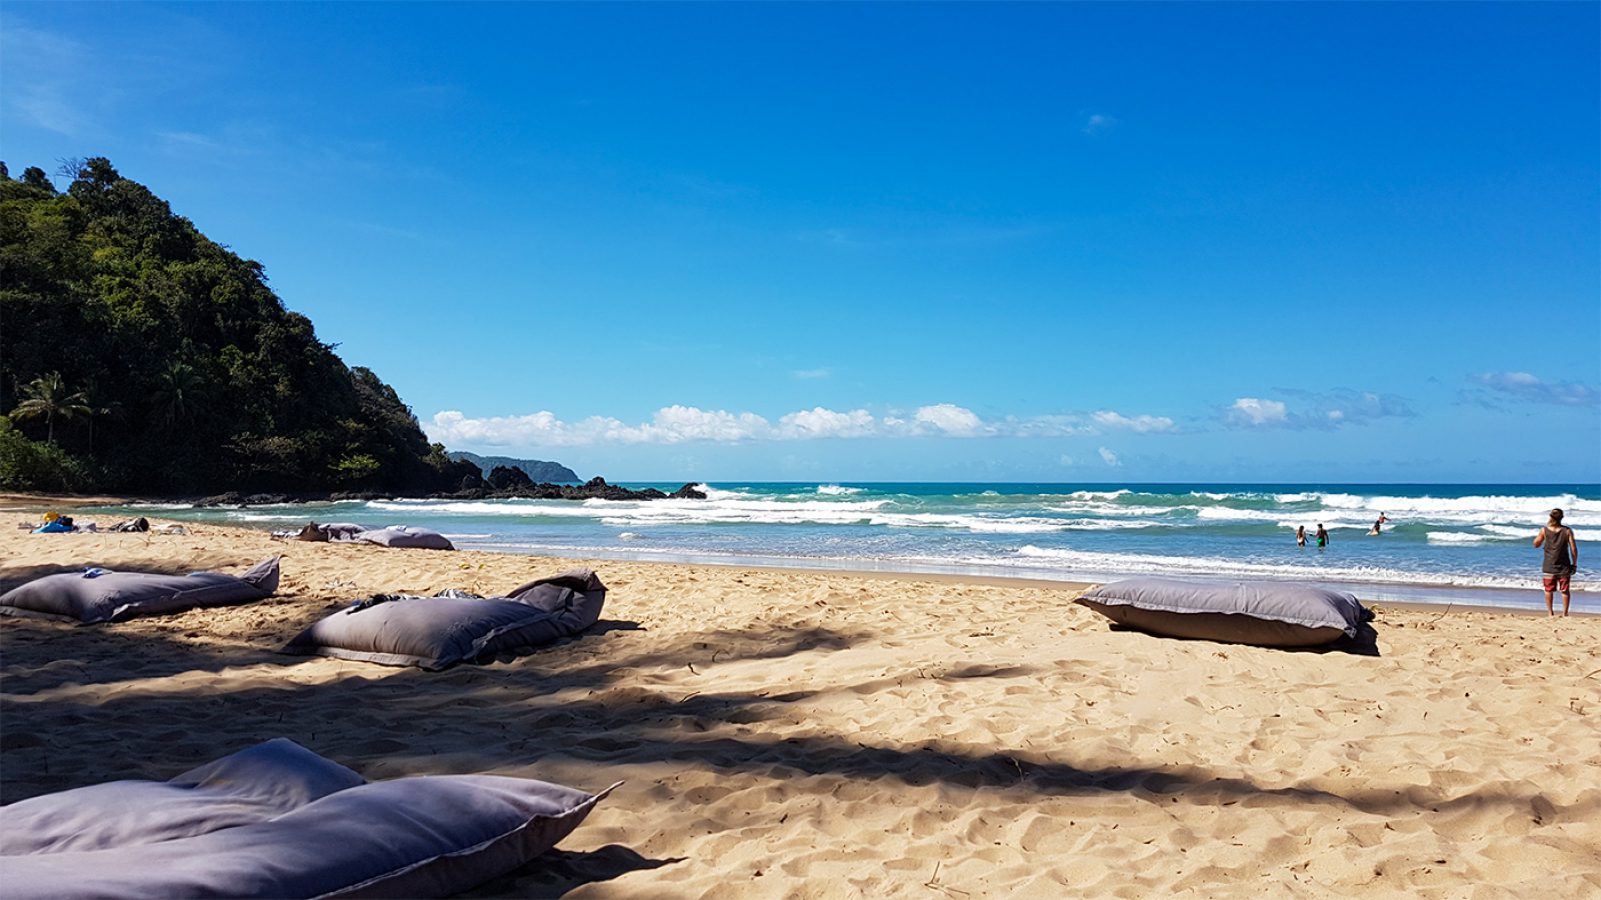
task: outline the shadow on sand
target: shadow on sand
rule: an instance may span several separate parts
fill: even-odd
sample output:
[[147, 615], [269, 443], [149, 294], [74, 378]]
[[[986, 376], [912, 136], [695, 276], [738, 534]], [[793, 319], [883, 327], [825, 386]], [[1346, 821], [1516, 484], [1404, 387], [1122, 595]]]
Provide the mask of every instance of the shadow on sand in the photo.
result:
[[[111, 652], [156, 660], [143, 675], [130, 661], [129, 680], [156, 679], [129, 690], [81, 689], [72, 673], [44, 668], [4, 679], [6, 735], [20, 742], [0, 757], [0, 802], [85, 784], [83, 771], [121, 771], [125, 777], [166, 778], [216, 755], [281, 735], [376, 779], [416, 773], [492, 771], [546, 777], [593, 789], [613, 779], [624, 766], [667, 764], [755, 777], [827, 776], [871, 782], [889, 779], [911, 786], [940, 784], [992, 791], [1022, 803], [1043, 796], [1121, 793], [1152, 804], [1326, 807], [1331, 814], [1354, 811], [1388, 817], [1486, 805], [1517, 812], [1546, 801], [1533, 784], [1449, 797], [1442, 789], [1376, 779], [1368, 789], [1341, 794], [1306, 784], [1272, 787], [1200, 765], [1142, 764], [1092, 766], [1075, 763], [1071, 741], [1033, 750], [933, 741], [922, 745], [874, 746], [872, 734], [799, 734], [734, 727], [770, 722], [785, 729], [806, 721], [806, 703], [872, 693], [899, 681], [895, 677], [809, 689], [686, 693], [681, 682], [661, 689], [651, 670], [692, 668], [697, 662], [751, 660], [842, 650], [874, 640], [874, 635], [817, 628], [775, 632], [707, 631], [671, 647], [632, 652], [608, 644], [640, 629], [637, 623], [610, 620], [599, 631], [504, 665], [465, 666], [440, 673], [349, 663], [348, 674], [314, 683], [266, 672], [224, 688], [207, 680], [177, 688], [158, 683], [163, 675], [277, 661], [293, 668], [296, 659], [242, 646], [203, 651], [181, 642], [100, 631], [94, 639], [127, 643]], [[556, 852], [471, 894], [557, 896], [584, 884], [671, 864], [675, 859], [650, 859], [627, 847], [612, 845], [588, 853]], [[949, 680], [1033, 675], [1028, 667], [965, 667], [918, 677]], [[632, 815], [648, 820], [649, 784], [619, 790], [607, 804], [630, 804]], [[1601, 791], [1592, 791], [1551, 813], [1565, 819], [1601, 814]], [[6, 628], [0, 636], [16, 641], [16, 629]]]

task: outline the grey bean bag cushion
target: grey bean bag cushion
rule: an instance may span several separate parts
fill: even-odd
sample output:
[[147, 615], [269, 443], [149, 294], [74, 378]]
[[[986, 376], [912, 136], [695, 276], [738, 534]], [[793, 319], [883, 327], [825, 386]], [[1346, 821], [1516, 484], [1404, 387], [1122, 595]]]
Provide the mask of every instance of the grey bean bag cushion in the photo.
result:
[[1353, 595], [1306, 584], [1283, 582], [1200, 583], [1156, 578], [1138, 578], [1107, 584], [1087, 592], [1075, 600], [1119, 624], [1158, 635], [1275, 647], [1321, 646], [1344, 637], [1354, 637], [1360, 623], [1371, 617]]
[[359, 534], [367, 530], [364, 526], [351, 523], [330, 523], [319, 525], [312, 524], [319, 530], [331, 541], [355, 541]]
[[384, 528], [362, 531], [355, 536], [355, 540], [389, 547], [446, 550], [455, 550], [454, 546], [444, 535], [431, 529], [402, 525], [392, 525]]
[[[194, 816], [198, 825], [180, 837], [171, 829], [172, 809], [153, 820], [154, 835], [139, 832], [140, 809], [105, 802], [111, 797], [70, 791], [0, 808], [0, 819], [26, 805], [51, 806], [87, 821], [99, 813], [123, 823], [91, 844], [13, 854], [8, 845], [0, 861], [6, 898], [146, 898], [445, 897], [509, 873], [545, 851], [571, 832], [610, 788], [596, 795], [529, 779], [480, 775], [417, 777], [351, 785], [314, 797], [291, 771], [292, 789], [278, 796], [305, 801], [246, 822], [229, 813], [204, 828], [205, 811]], [[232, 775], [258, 796], [273, 796], [275, 780], [286, 773], [273, 767], [254, 769], [236, 753]], [[310, 779], [320, 789], [331, 786], [336, 765], [301, 750], [324, 767]], [[307, 760], [290, 768], [317, 769]]]
[[[220, 829], [266, 821], [332, 793], [366, 783], [361, 776], [284, 738], [277, 738], [212, 762], [164, 782], [116, 781], [29, 799], [0, 808], [0, 856], [97, 850], [180, 839]], [[0, 861], [0, 874], [9, 868]]]
[[47, 576], [31, 581], [0, 596], [0, 614], [68, 619], [87, 624], [121, 620], [140, 616], [163, 615], [192, 608], [249, 602], [271, 596], [277, 589], [280, 574], [278, 556], [264, 560], [238, 577], [214, 572], [200, 572], [182, 576], [141, 573], [118, 573], [97, 569]]
[[434, 671], [460, 663], [525, 651], [578, 633], [596, 623], [604, 604], [606, 588], [591, 570], [581, 569], [530, 582], [501, 597], [481, 598], [455, 590], [432, 597], [382, 595], [356, 604], [309, 626], [282, 649], [287, 654], [324, 656], [393, 665], [414, 665]]
[[329, 542], [362, 542], [397, 548], [455, 550], [454, 546], [444, 535], [432, 529], [403, 525], [393, 525], [378, 529], [371, 529], [352, 523], [330, 523], [319, 525], [314, 523], [307, 528], [314, 528]]

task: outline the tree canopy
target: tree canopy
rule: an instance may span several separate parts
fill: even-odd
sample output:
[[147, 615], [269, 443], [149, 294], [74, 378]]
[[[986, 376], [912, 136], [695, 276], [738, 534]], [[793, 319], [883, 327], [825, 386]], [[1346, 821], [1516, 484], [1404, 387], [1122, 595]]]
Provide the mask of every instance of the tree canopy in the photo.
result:
[[366, 368], [348, 368], [300, 314], [288, 310], [268, 286], [263, 267], [210, 240], [143, 185], [122, 177], [105, 157], [69, 162], [74, 179], [62, 193], [39, 168], [30, 166], [18, 181], [0, 163], [0, 409], [10, 420], [0, 431], [0, 488], [108, 490], [147, 494], [229, 491], [371, 491], [417, 493], [452, 489], [477, 467], [450, 462], [440, 445], [429, 445], [412, 413], [391, 387]]

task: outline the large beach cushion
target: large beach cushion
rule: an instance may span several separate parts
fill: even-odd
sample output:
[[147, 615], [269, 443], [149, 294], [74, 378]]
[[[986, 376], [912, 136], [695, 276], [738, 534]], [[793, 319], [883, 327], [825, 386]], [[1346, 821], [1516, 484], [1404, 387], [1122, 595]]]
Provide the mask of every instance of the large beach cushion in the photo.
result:
[[1355, 635], [1359, 624], [1369, 616], [1353, 595], [1308, 584], [1281, 582], [1205, 583], [1156, 578], [1136, 578], [1103, 585], [1075, 599], [1117, 623], [1158, 635], [1278, 647], [1316, 646]]
[[426, 528], [403, 525], [392, 525], [378, 529], [371, 529], [352, 523], [329, 523], [314, 526], [333, 542], [362, 542], [397, 548], [455, 550], [453, 544], [440, 532]]
[[440, 532], [425, 528], [402, 525], [393, 525], [380, 529], [366, 530], [356, 535], [355, 540], [396, 548], [455, 550], [453, 544]]
[[[103, 847], [8, 855], [0, 859], [4, 880], [0, 893], [9, 898], [153, 898], [442, 897], [458, 893], [510, 872], [552, 847], [575, 828], [608, 790], [595, 795], [530, 779], [481, 775], [406, 778], [348, 786], [267, 818], [181, 837], [148, 839], [134, 833], [127, 842]], [[57, 795], [58, 801], [100, 802], [79, 790]], [[120, 814], [114, 805], [101, 808], [102, 813]], [[22, 804], [0, 808], [0, 818]]]
[[89, 569], [82, 572], [46, 576], [19, 586], [0, 597], [0, 614], [72, 619], [87, 624], [172, 613], [192, 608], [249, 602], [273, 595], [279, 583], [279, 557], [271, 557], [238, 576], [212, 572], [199, 572], [181, 576]]
[[579, 633], [598, 621], [607, 590], [592, 570], [580, 569], [530, 582], [501, 597], [481, 598], [453, 590], [431, 597], [399, 596], [379, 602], [363, 601], [309, 626], [282, 649], [289, 654], [324, 656], [393, 665], [414, 665], [434, 671], [460, 663], [523, 651]]
[[0, 856], [96, 850], [181, 839], [226, 828], [265, 821], [338, 791], [366, 783], [360, 775], [285, 738], [277, 738], [203, 765], [165, 782], [131, 780], [110, 782], [24, 800], [0, 809]]

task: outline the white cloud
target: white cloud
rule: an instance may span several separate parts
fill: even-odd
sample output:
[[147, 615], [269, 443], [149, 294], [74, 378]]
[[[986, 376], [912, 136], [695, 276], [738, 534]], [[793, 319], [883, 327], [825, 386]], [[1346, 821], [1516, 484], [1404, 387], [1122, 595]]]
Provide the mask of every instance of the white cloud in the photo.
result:
[[1059, 464], [1065, 467], [1071, 467], [1075, 465], [1075, 461], [1073, 457], [1064, 453], [1059, 459]]
[[1100, 429], [1089, 423], [1082, 416], [1060, 415], [1048, 415], [1020, 419], [1010, 417], [997, 423], [995, 427], [1008, 436], [1019, 437], [1062, 437], [1100, 433]]
[[1100, 447], [1098, 450], [1099, 455], [1108, 466], [1117, 467], [1121, 465], [1121, 461], [1116, 453], [1107, 447]]
[[454, 446], [557, 447], [603, 444], [674, 444], [701, 442], [789, 441], [819, 439], [901, 438], [1062, 438], [1117, 430], [1155, 433], [1174, 432], [1174, 422], [1165, 416], [1128, 415], [1106, 410], [1087, 415], [1059, 415], [987, 420], [970, 409], [950, 403], [926, 405], [908, 413], [889, 412], [879, 417], [865, 409], [839, 411], [820, 406], [788, 413], [773, 421], [758, 414], [675, 405], [658, 409], [648, 421], [632, 424], [611, 417], [595, 416], [567, 423], [548, 410], [525, 415], [472, 418], [455, 409], [437, 412], [425, 428], [431, 439]]
[[831, 369], [824, 367], [820, 368], [797, 370], [793, 370], [790, 375], [794, 378], [804, 380], [810, 380], [825, 379], [831, 377], [832, 373]]
[[1175, 430], [1175, 423], [1171, 418], [1151, 415], [1141, 415], [1130, 417], [1114, 411], [1103, 410], [1093, 413], [1091, 417], [1095, 423], [1109, 430], [1130, 430], [1141, 433], [1154, 432], [1166, 432]]
[[1095, 113], [1088, 116], [1082, 130], [1087, 135], [1094, 136], [1102, 134], [1110, 130], [1117, 124], [1117, 120], [1107, 114]]
[[875, 432], [875, 419], [868, 411], [859, 409], [846, 413], [838, 412], [821, 407], [787, 414], [780, 419], [777, 433], [779, 437], [791, 439], [818, 438], [851, 438], [872, 436]]
[[1300, 430], [1311, 429], [1325, 430], [1366, 424], [1382, 418], [1411, 417], [1415, 414], [1406, 400], [1397, 396], [1341, 388], [1322, 393], [1287, 389], [1277, 390], [1293, 400], [1295, 408], [1283, 401], [1246, 397], [1236, 399], [1232, 405], [1222, 410], [1220, 417], [1224, 423], [1234, 427]]
[[945, 403], [922, 407], [915, 413], [915, 422], [934, 428], [948, 436], [969, 437], [978, 435], [986, 429], [982, 420], [971, 410], [951, 404]]
[[750, 413], [735, 414], [725, 411], [705, 411], [692, 407], [674, 405], [657, 411], [651, 424], [639, 426], [643, 432], [642, 442], [657, 443], [674, 443], [697, 440], [735, 442], [767, 437], [772, 428], [764, 417]]
[[1576, 382], [1548, 382], [1530, 373], [1524, 372], [1493, 372], [1474, 374], [1469, 380], [1489, 390], [1529, 402], [1573, 406], [1594, 406], [1601, 403], [1601, 390]]
[[1287, 408], [1284, 402], [1248, 397], [1237, 399], [1231, 407], [1226, 411], [1225, 418], [1232, 423], [1253, 426], [1262, 426], [1280, 424], [1287, 420]]

